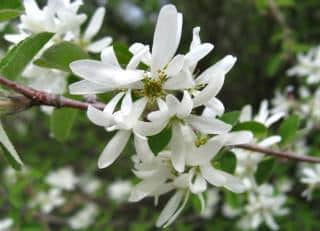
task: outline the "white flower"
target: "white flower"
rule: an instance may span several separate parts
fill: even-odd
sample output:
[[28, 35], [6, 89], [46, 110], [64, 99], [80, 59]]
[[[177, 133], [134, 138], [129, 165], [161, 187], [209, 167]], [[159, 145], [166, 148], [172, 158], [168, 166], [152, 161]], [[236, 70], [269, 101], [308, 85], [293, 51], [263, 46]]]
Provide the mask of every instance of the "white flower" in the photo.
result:
[[65, 167], [54, 171], [49, 173], [49, 174], [46, 178], [46, 183], [53, 187], [69, 191], [74, 190], [79, 181], [79, 178], [76, 176], [75, 175], [72, 168], [70, 167]]
[[0, 231], [10, 231], [13, 224], [13, 220], [10, 218], [4, 218], [6, 219], [1, 219], [0, 222]]
[[89, 107], [87, 113], [89, 119], [94, 123], [99, 126], [106, 127], [108, 131], [118, 130], [117, 132], [104, 149], [98, 160], [98, 168], [104, 168], [109, 166], [117, 159], [124, 149], [132, 133], [136, 136], [140, 136], [136, 130], [138, 123], [147, 102], [145, 98], [142, 98], [134, 102], [132, 100], [130, 89], [125, 95], [121, 105], [121, 109], [114, 113], [114, 110], [117, 104], [122, 97], [123, 93], [118, 94], [108, 103], [103, 111], [101, 111], [93, 107]]
[[30, 171], [28, 167], [24, 166], [21, 171], [17, 171], [12, 168], [13, 167], [8, 167], [4, 169], [3, 174], [4, 179], [6, 183], [11, 184], [15, 184], [18, 180], [20, 177], [24, 177], [27, 176]]
[[88, 229], [95, 221], [95, 219], [98, 214], [98, 209], [96, 205], [91, 203], [89, 204], [88, 204], [82, 209], [74, 215], [68, 219], [68, 223], [71, 229], [75, 230], [84, 229]]
[[33, 199], [30, 204], [31, 207], [34, 207], [39, 206], [41, 210], [41, 212], [48, 214], [49, 213], [54, 209], [58, 207], [59, 207], [65, 203], [65, 199], [61, 194], [61, 190], [56, 188], [52, 188], [49, 192], [38, 192], [36, 196]]
[[308, 186], [308, 188], [301, 194], [305, 197], [309, 200], [313, 199], [312, 198], [312, 194], [315, 188], [318, 188], [316, 187], [320, 186], [320, 165], [318, 164], [315, 165], [311, 166], [304, 166], [301, 171], [301, 176], [300, 181]]
[[295, 101], [289, 96], [290, 92], [287, 88], [285, 92], [276, 91], [275, 94], [274, 98], [272, 100], [272, 107], [273, 105], [272, 112], [275, 113], [284, 113], [285, 115], [289, 115], [288, 114], [293, 107], [295, 103]]
[[307, 77], [307, 83], [312, 84], [316, 83], [320, 81], [320, 47], [318, 46], [319, 47], [314, 47], [310, 49], [307, 53], [308, 54], [298, 54], [297, 58], [298, 62], [298, 64], [287, 71], [288, 76], [292, 76]]
[[100, 187], [101, 189], [102, 182], [97, 178], [91, 177], [93, 176], [84, 175], [83, 177], [82, 175], [79, 181], [79, 186], [82, 190], [84, 192], [90, 195], [95, 194]]
[[249, 195], [249, 200], [247, 204], [244, 209], [245, 213], [239, 223], [239, 226], [244, 229], [257, 229], [264, 221], [268, 227], [272, 230], [278, 230], [279, 228], [276, 222], [273, 217], [276, 216], [283, 216], [288, 214], [289, 210], [283, 207], [286, 201], [285, 195], [280, 194], [276, 195], [272, 186], [265, 184], [258, 187], [255, 192], [251, 192]]
[[241, 214], [241, 209], [239, 208], [235, 208], [228, 204], [229, 203], [224, 203], [222, 208], [222, 212], [223, 214], [226, 218], [230, 218], [231, 219], [236, 217]]
[[109, 197], [113, 200], [118, 203], [126, 202], [128, 200], [130, 192], [131, 192], [132, 188], [133, 187], [131, 182], [129, 181], [117, 180], [109, 185], [107, 189], [107, 193]]

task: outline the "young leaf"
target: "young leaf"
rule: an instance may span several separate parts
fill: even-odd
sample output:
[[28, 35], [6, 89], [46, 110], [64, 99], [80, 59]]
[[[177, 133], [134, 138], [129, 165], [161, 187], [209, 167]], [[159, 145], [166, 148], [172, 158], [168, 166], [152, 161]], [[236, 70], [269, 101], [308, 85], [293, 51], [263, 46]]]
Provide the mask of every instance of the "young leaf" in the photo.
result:
[[122, 65], [126, 65], [130, 60], [132, 56], [132, 54], [130, 53], [128, 48], [126, 44], [118, 42], [114, 42], [116, 43], [113, 43], [113, 48], [115, 52], [119, 62]]
[[296, 136], [300, 123], [299, 121], [299, 117], [296, 115], [292, 115], [282, 122], [282, 123], [279, 129], [279, 133], [282, 139], [281, 142], [282, 146], [284, 144], [287, 144], [293, 141]]
[[166, 128], [158, 134], [154, 136], [152, 136], [148, 138], [148, 142], [153, 153], [157, 154], [165, 148], [168, 144], [171, 138], [172, 132], [171, 134], [171, 129], [167, 128]]
[[246, 130], [251, 131], [254, 135], [256, 137], [264, 137], [267, 133], [267, 128], [262, 124], [258, 122], [252, 121], [248, 121], [250, 122], [245, 122], [237, 124], [234, 128], [233, 130], [235, 131]]
[[39, 59], [35, 60], [34, 63], [35, 64], [42, 67], [58, 69], [63, 71], [70, 72], [70, 68], [69, 67], [70, 63], [76, 60], [84, 59], [88, 59], [89, 55], [82, 49], [78, 46], [73, 43], [69, 42], [62, 42], [58, 44], [56, 44], [46, 50]]
[[273, 168], [275, 163], [275, 159], [273, 158], [269, 158], [262, 161], [258, 164], [258, 166], [257, 170], [255, 174], [255, 177], [257, 184], [261, 184], [269, 179], [271, 175], [272, 171]]
[[62, 142], [66, 141], [69, 136], [77, 114], [78, 112], [77, 110], [68, 108], [64, 108], [55, 110], [51, 116], [50, 126], [52, 134], [58, 141]]
[[220, 118], [220, 120], [224, 121], [224, 122], [229, 124], [233, 126], [237, 123], [240, 115], [240, 112], [238, 111], [231, 111], [233, 112], [228, 112], [223, 114]]
[[32, 59], [50, 39], [54, 35], [51, 33], [46, 32], [34, 35], [29, 37], [22, 41], [13, 48], [9, 50], [2, 60], [0, 62], [0, 74], [9, 79], [14, 80], [18, 77], [28, 64], [29, 64]]
[[10, 141], [0, 121], [0, 141], [3, 153], [10, 164], [11, 166], [17, 170], [20, 170], [23, 165], [23, 164], [20, 158], [13, 145]]

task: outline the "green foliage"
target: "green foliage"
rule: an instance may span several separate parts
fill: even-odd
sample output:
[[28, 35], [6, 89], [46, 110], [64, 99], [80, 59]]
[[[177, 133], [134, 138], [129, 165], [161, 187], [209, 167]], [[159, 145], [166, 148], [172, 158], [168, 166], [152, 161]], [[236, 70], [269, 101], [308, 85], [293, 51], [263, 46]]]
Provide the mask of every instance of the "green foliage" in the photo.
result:
[[214, 167], [222, 170], [232, 174], [233, 173], [234, 173], [236, 167], [237, 161], [235, 154], [233, 152], [226, 150], [228, 151], [222, 151], [217, 154], [214, 158], [213, 161]]
[[233, 126], [235, 126], [237, 124], [240, 114], [240, 112], [238, 111], [231, 111], [233, 112], [228, 112], [223, 114], [219, 119]]
[[262, 137], [266, 136], [266, 135], [268, 131], [266, 127], [262, 124], [258, 122], [252, 121], [248, 121], [250, 122], [245, 122], [237, 124], [234, 128], [233, 130], [236, 131], [246, 130], [251, 131], [254, 135], [254, 136], [258, 138], [262, 138]]
[[129, 52], [128, 47], [126, 44], [119, 42], [114, 42], [113, 44], [113, 48], [116, 54], [118, 60], [121, 66], [122, 64], [123, 68], [128, 63], [132, 56], [133, 55]]
[[57, 44], [56, 44], [46, 50], [39, 59], [35, 60], [34, 63], [35, 64], [42, 67], [58, 69], [63, 71], [70, 72], [70, 70], [69, 66], [71, 62], [82, 59], [88, 59], [89, 55], [82, 49], [78, 46], [73, 43], [69, 42], [62, 42]]
[[297, 132], [299, 128], [300, 123], [299, 118], [297, 115], [294, 115], [290, 116], [283, 121], [279, 129], [279, 133], [282, 139], [281, 142], [282, 145], [288, 144], [294, 140], [297, 134]]
[[168, 127], [167, 127], [158, 134], [154, 136], [150, 137], [149, 136], [148, 142], [153, 153], [157, 154], [165, 148], [168, 144], [171, 138], [172, 134], [172, 129]]
[[[271, 176], [273, 167], [274, 167], [275, 163], [275, 159], [273, 158], [269, 158], [262, 160], [258, 165], [257, 172], [256, 170], [255, 177], [257, 184], [261, 184], [267, 181]], [[254, 153], [253, 155], [255, 155]]]
[[4, 58], [0, 62], [0, 73], [7, 78], [14, 80], [18, 78], [21, 73], [30, 62], [34, 56], [38, 53], [47, 42], [52, 38], [53, 34], [45, 32], [39, 34], [33, 35], [27, 38], [8, 51]]
[[64, 108], [55, 110], [54, 111], [51, 117], [50, 126], [53, 137], [57, 139], [58, 141], [63, 142], [67, 140], [69, 138], [72, 126], [73, 126], [78, 112], [76, 109], [67, 108]]
[[20, 0], [2, 0], [0, 4], [0, 22], [9, 20], [13, 19], [17, 17], [23, 12], [21, 9], [21, 4]]
[[0, 121], [0, 141], [2, 149], [3, 150], [0, 150], [4, 155], [7, 160], [10, 164], [11, 166], [17, 170], [20, 170], [23, 164], [20, 158], [13, 145], [9, 139]]

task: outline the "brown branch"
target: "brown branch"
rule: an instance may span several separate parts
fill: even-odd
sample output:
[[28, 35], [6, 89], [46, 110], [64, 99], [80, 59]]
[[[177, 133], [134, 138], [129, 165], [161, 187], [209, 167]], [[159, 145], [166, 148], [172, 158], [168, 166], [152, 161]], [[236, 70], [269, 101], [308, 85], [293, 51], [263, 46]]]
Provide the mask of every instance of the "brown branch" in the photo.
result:
[[315, 163], [320, 163], [320, 158], [313, 157], [309, 156], [305, 156], [294, 154], [289, 152], [279, 151], [274, 150], [260, 147], [256, 145], [244, 144], [240, 145], [236, 145], [235, 147], [251, 151], [268, 155], [286, 159], [295, 160], [304, 162]]
[[[18, 84], [12, 81], [7, 79], [0, 76], [0, 84], [16, 92], [21, 94], [30, 100], [28, 101], [29, 106], [39, 106], [44, 105], [56, 107], [58, 108], [65, 107], [73, 108], [81, 110], [86, 110], [90, 104], [88, 103], [76, 100], [71, 99], [55, 94], [51, 94]], [[288, 152], [276, 151], [271, 149], [263, 148], [253, 145], [246, 144], [244, 145], [239, 145], [235, 146], [235, 147], [265, 154], [282, 158], [300, 161], [314, 163], [320, 163], [320, 158], [316, 158], [308, 156], [301, 156], [293, 154]], [[105, 104], [98, 102], [91, 104], [102, 111], [105, 106]]]
[[[34, 106], [38, 106], [43, 105], [57, 107], [57, 108], [66, 107], [78, 109], [82, 110], [86, 110], [90, 104], [90, 103], [88, 103], [80, 101], [67, 98], [60, 95], [49, 93], [48, 93], [41, 91], [19, 84], [16, 83], [3, 77], [0, 77], [0, 85], [4, 86], [16, 92], [21, 94], [30, 100], [27, 102], [29, 107]], [[92, 105], [99, 109], [103, 110], [103, 109], [105, 105], [97, 102], [98, 103], [94, 103], [90, 105]]]

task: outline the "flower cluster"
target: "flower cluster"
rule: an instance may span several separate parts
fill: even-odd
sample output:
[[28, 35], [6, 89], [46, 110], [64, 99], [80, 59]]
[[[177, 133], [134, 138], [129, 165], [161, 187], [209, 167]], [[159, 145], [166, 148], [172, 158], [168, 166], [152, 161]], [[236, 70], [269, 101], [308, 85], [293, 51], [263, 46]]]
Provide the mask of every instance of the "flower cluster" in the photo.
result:
[[[103, 50], [101, 54], [101, 61], [91, 60], [81, 60], [71, 63], [70, 67], [74, 74], [78, 75], [82, 80], [69, 86], [71, 94], [95, 94], [107, 92], [114, 92], [115, 96], [109, 101], [102, 112], [91, 105], [87, 112], [88, 118], [96, 125], [105, 127], [108, 132], [117, 131], [104, 149], [98, 161], [99, 168], [109, 167], [119, 156], [123, 151], [129, 139], [133, 135], [136, 153], [133, 157], [135, 175], [142, 181], [132, 189], [129, 201], [138, 201], [149, 196], [154, 197], [156, 203], [159, 196], [172, 191], [176, 191], [163, 210], [157, 222], [157, 226], [167, 226], [172, 223], [181, 212], [191, 193], [199, 197], [204, 208], [203, 193], [207, 190], [208, 184], [220, 187], [239, 193], [245, 191], [242, 182], [230, 174], [213, 167], [211, 162], [214, 157], [223, 147], [250, 142], [252, 134], [246, 131], [230, 132], [232, 126], [216, 118], [224, 113], [224, 107], [220, 100], [216, 97], [223, 85], [225, 76], [235, 63], [236, 57], [228, 55], [199, 75], [195, 74], [196, 64], [213, 49], [213, 45], [209, 43], [202, 43], [199, 34], [200, 28], [194, 28], [190, 50], [184, 55], [176, 53], [179, 45], [182, 29], [182, 16], [173, 5], [166, 5], [160, 11], [157, 22], [151, 52], [148, 45], [137, 43], [133, 44], [129, 49], [133, 56], [125, 68], [120, 65], [112, 47]], [[171, 130], [172, 135], [169, 143], [158, 153], [151, 152], [148, 142], [148, 138], [160, 133], [167, 129]]]

